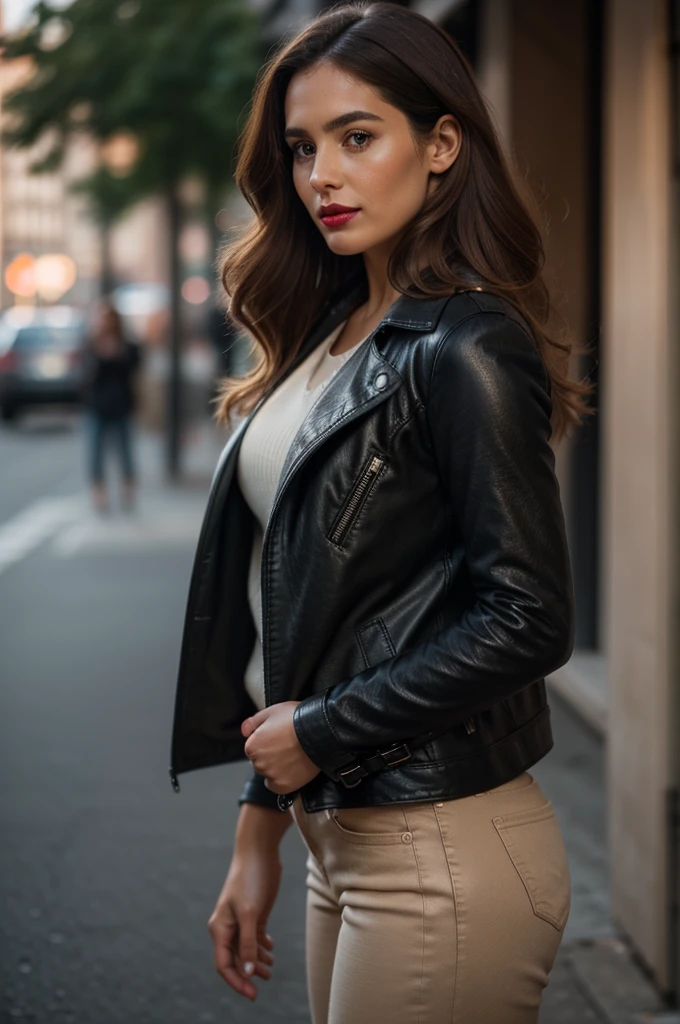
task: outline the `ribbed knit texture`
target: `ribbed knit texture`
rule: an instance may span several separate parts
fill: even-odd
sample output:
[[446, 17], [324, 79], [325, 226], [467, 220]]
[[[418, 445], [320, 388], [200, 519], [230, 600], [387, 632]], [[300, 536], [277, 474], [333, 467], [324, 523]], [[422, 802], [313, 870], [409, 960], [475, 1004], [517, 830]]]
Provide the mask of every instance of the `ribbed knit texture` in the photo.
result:
[[344, 321], [302, 361], [261, 405], [246, 429], [241, 442], [237, 468], [237, 483], [256, 520], [248, 579], [248, 599], [257, 634], [244, 679], [246, 689], [258, 709], [265, 707], [262, 653], [262, 609], [260, 576], [262, 541], [287, 453], [305, 418], [333, 376], [366, 339], [368, 335], [349, 350], [338, 355], [331, 355], [329, 350], [344, 326]]

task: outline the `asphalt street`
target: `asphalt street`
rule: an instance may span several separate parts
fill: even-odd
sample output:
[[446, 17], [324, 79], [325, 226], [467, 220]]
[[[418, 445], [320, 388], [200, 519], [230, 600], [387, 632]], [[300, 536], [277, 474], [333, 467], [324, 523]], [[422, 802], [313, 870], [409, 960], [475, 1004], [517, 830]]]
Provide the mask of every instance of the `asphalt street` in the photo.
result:
[[[249, 762], [181, 775], [181, 794], [173, 793], [167, 771], [176, 672], [189, 574], [211, 468], [220, 447], [213, 436], [197, 438], [192, 455], [202, 486], [170, 489], [161, 484], [159, 440], [140, 437], [139, 457], [144, 475], [138, 510], [130, 516], [117, 512], [104, 521], [90, 511], [82, 478], [83, 454], [78, 417], [40, 415], [0, 432], [0, 647], [1, 651], [0, 860], [4, 912], [0, 919], [1, 1020], [61, 1024], [94, 1024], [309, 1023], [304, 978], [304, 845], [293, 827], [282, 843], [284, 870], [281, 893], [269, 922], [276, 960], [270, 982], [260, 981], [255, 1004], [236, 995], [216, 974], [206, 925], [229, 864], [238, 797]], [[606, 1015], [587, 967], [595, 962], [589, 951], [624, 962], [624, 951], [610, 917], [602, 745], [556, 697], [552, 697], [555, 749], [532, 771], [553, 803], [568, 844], [572, 876], [572, 908], [561, 953], [544, 1000], [540, 1024], [572, 1024], [625, 1019]]]

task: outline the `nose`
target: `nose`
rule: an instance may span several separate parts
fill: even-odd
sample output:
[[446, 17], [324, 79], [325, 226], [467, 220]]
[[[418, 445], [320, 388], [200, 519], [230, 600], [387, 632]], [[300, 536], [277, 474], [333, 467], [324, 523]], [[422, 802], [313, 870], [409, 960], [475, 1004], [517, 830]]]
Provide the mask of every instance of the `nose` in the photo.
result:
[[339, 189], [342, 184], [339, 167], [328, 147], [319, 146], [316, 153], [309, 180], [312, 187], [320, 193], [330, 188]]

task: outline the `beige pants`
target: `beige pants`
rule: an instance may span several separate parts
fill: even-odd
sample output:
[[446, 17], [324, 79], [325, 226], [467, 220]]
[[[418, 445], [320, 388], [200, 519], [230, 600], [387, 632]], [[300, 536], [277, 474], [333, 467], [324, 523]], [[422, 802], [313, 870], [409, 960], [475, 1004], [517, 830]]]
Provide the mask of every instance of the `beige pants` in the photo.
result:
[[306, 965], [308, 994], [314, 1024], [536, 1024], [542, 995], [561, 941], [570, 906], [570, 877], [564, 841], [552, 806], [531, 774], [527, 772], [493, 790], [460, 799], [305, 812], [299, 795], [290, 809], [307, 847]]

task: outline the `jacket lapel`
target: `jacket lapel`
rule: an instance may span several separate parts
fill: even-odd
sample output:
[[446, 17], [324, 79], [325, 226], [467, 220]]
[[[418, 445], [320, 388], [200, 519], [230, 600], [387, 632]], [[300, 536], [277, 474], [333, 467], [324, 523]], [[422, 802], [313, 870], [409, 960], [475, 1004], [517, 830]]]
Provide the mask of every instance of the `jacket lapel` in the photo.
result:
[[[362, 342], [358, 351], [341, 366], [308, 412], [290, 446], [283, 464], [274, 504], [301, 462], [338, 429], [372, 409], [390, 396], [400, 385], [402, 378], [398, 371], [384, 358], [377, 344], [379, 338], [391, 328], [401, 328], [425, 332], [433, 331], [450, 296], [434, 299], [418, 300], [401, 295], [390, 308], [370, 337]], [[331, 331], [326, 320], [317, 343]]]
[[368, 411], [391, 395], [400, 385], [401, 377], [397, 370], [383, 358], [375, 342], [380, 326], [335, 373], [307, 414], [289, 448], [282, 468], [279, 487], [284, 487], [288, 475], [294, 471], [298, 463], [315, 449], [337, 430], [358, 416]]
[[329, 309], [324, 317], [310, 333], [304, 342], [292, 363], [280, 377], [276, 379], [260, 397], [247, 415], [236, 427], [225, 443], [214, 471], [210, 489], [212, 490], [231, 456], [236, 454], [242, 437], [248, 425], [263, 403], [325, 337], [329, 335], [361, 302], [365, 296], [365, 286], [359, 281], [349, 287], [348, 291]]
[[[378, 338], [391, 328], [430, 332], [435, 329], [450, 295], [432, 299], [418, 299], [401, 295], [389, 309], [372, 335], [361, 344], [359, 351], [341, 366], [304, 419], [286, 455], [274, 501], [299, 463], [336, 430], [389, 397], [399, 387], [401, 376], [382, 355], [377, 345]], [[235, 429], [222, 450], [211, 482], [211, 489], [233, 455], [234, 464], [240, 441], [249, 423], [264, 402], [278, 386], [367, 296], [365, 281], [360, 277], [351, 282], [346, 292], [330, 309], [306, 339], [292, 364], [260, 397], [250, 412]], [[350, 372], [344, 372], [348, 362], [352, 364]]]

